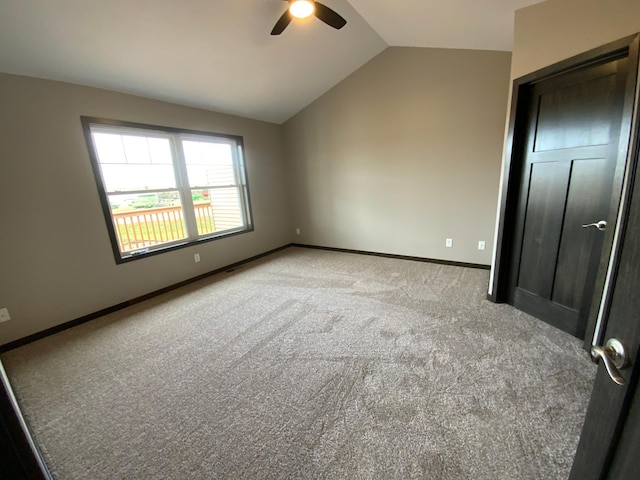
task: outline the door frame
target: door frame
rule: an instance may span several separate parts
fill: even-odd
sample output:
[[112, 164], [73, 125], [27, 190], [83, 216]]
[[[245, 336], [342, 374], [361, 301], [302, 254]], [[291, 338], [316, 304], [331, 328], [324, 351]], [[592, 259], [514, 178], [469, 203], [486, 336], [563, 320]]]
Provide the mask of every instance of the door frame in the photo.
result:
[[[638, 53], [640, 42], [640, 34], [635, 34], [570, 58], [514, 80], [512, 86], [511, 107], [505, 145], [504, 163], [502, 173], [494, 254], [487, 299], [495, 303], [507, 303], [513, 254], [515, 249], [516, 221], [522, 174], [524, 165], [527, 130], [529, 90], [535, 83], [612, 59], [627, 56], [629, 60], [629, 74], [634, 76], [627, 82], [622, 117], [618, 154], [624, 161], [618, 163], [623, 166], [614, 173], [614, 189], [612, 193], [612, 207], [617, 211], [622, 192], [623, 178], [629, 163], [629, 144], [631, 137], [631, 127], [636, 99], [638, 60]], [[605, 283], [615, 278], [617, 259], [612, 255], [615, 235], [614, 229], [609, 229], [605, 234], [597, 277], [585, 335], [585, 349], [590, 349], [598, 318], [606, 317], [606, 300]]]
[[24, 419], [1, 360], [0, 361], [0, 453], [3, 459], [0, 463], [0, 474], [6, 474], [7, 478], [41, 480], [52, 480], [53, 476], [49, 470], [41, 453], [34, 440]]

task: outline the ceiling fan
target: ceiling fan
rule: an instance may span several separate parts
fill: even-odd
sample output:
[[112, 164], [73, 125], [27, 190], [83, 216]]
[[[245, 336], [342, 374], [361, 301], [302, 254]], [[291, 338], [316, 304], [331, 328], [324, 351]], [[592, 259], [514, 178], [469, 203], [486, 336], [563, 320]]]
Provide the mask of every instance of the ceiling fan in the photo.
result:
[[332, 9], [317, 1], [311, 0], [283, 0], [289, 3], [288, 8], [276, 23], [271, 32], [271, 35], [280, 35], [294, 18], [305, 18], [314, 15], [323, 22], [336, 29], [340, 29], [346, 25], [346, 20]]

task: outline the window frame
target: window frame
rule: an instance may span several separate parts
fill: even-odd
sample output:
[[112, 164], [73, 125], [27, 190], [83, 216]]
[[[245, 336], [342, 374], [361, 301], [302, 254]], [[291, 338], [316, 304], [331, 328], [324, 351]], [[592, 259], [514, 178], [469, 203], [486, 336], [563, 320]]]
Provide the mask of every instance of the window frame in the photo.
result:
[[[126, 263], [143, 258], [254, 231], [253, 216], [248, 181], [248, 175], [243, 136], [204, 131], [146, 124], [87, 116], [81, 116], [81, 121], [90, 161], [116, 265]], [[92, 135], [92, 128], [110, 130], [118, 134], [125, 134], [128, 129], [142, 135], [157, 136], [163, 138], [173, 137], [170, 143], [176, 187], [163, 190], [179, 191], [186, 238], [132, 251], [121, 252], [118, 237], [114, 224], [108, 192], [104, 181], [96, 147]], [[244, 225], [236, 229], [230, 229], [221, 232], [199, 235], [195, 223], [195, 211], [193, 207], [191, 191], [195, 189], [218, 188], [228, 188], [228, 186], [190, 186], [187, 172], [187, 168], [181, 140], [210, 141], [216, 140], [231, 145], [234, 178], [237, 182], [233, 186], [238, 188], [240, 212], [244, 220]], [[149, 189], [154, 192], [164, 189]]]

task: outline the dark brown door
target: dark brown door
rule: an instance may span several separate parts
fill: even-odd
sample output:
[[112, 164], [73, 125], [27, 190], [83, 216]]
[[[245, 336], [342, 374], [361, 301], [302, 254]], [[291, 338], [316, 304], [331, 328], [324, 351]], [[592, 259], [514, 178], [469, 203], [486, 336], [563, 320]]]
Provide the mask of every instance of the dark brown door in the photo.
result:
[[[640, 478], [640, 265], [640, 179], [636, 165], [635, 185], [631, 189], [629, 213], [624, 227], [620, 229], [621, 236], [618, 273], [612, 280], [611, 304], [603, 335], [596, 335], [605, 341], [616, 339], [621, 342], [628, 356], [628, 366], [619, 372], [624, 379], [623, 386], [613, 382], [601, 360], [570, 479], [575, 480], [628, 480]], [[639, 146], [637, 135], [631, 162], [637, 162]], [[636, 132], [640, 135], [640, 129], [636, 125]], [[628, 183], [633, 184], [632, 178]]]
[[588, 314], [603, 246], [606, 229], [604, 222], [612, 229], [616, 218], [617, 205], [612, 200], [615, 173], [625, 159], [617, 153], [627, 75], [628, 58], [618, 58], [535, 83], [526, 91], [528, 110], [522, 172], [508, 294], [508, 301], [516, 307], [580, 338], [584, 337]]

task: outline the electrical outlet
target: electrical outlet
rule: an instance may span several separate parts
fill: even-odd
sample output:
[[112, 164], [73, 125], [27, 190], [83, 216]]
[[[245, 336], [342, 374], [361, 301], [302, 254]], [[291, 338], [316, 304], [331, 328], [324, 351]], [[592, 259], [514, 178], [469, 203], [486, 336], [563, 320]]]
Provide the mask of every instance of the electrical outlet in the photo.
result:
[[200, 255], [201, 254], [197, 253], [195, 254], [194, 255], [194, 260], [196, 263], [200, 262]]
[[453, 240], [451, 238], [447, 238], [445, 244], [447, 248], [452, 248], [453, 244]]
[[300, 228], [296, 228], [296, 235], [300, 235], [301, 233], [301, 232]]
[[0, 322], [5, 322], [10, 320], [10, 316], [7, 308], [1, 308], [0, 311]]
[[486, 247], [485, 241], [478, 241], [478, 249], [481, 250], [485, 250], [485, 245]]

